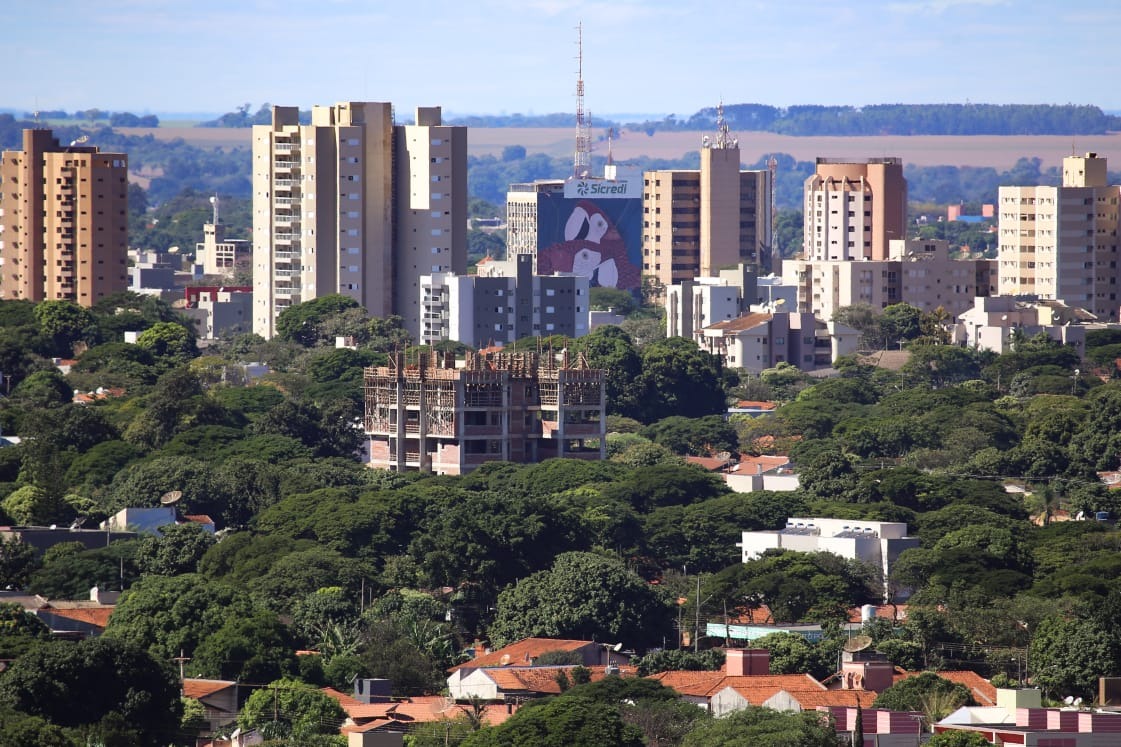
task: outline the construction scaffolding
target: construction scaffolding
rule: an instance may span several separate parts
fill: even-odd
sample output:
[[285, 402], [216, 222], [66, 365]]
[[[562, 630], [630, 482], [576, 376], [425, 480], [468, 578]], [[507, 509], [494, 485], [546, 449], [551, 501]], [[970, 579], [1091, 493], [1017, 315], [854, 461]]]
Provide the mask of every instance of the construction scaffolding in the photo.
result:
[[459, 366], [451, 356], [432, 352], [415, 354], [411, 359], [400, 353], [394, 354], [386, 366], [365, 369], [365, 430], [370, 438], [371, 466], [396, 470], [428, 470], [455, 475], [496, 459], [528, 463], [555, 456], [602, 459], [605, 455], [604, 372], [590, 367], [583, 353], [570, 360], [569, 352], [500, 352], [470, 353]]

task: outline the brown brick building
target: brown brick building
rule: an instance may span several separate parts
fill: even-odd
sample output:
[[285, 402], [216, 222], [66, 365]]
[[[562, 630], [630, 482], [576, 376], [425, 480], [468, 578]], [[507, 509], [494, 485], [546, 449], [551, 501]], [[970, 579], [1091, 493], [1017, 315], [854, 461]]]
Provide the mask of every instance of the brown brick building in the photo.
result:
[[48, 129], [24, 130], [22, 150], [0, 153], [0, 299], [70, 300], [87, 307], [106, 296], [127, 289], [128, 209], [127, 155], [101, 152], [95, 147], [74, 144], [63, 147]]

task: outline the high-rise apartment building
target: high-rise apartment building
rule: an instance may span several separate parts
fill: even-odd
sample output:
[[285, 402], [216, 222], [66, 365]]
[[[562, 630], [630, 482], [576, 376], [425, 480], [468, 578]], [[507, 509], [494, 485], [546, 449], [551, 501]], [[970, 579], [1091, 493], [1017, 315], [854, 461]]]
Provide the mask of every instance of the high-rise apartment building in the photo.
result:
[[416, 109], [416, 124], [396, 127], [394, 133], [396, 155], [394, 181], [394, 198], [396, 205], [396, 237], [393, 255], [395, 273], [394, 312], [404, 319], [406, 328], [417, 338], [420, 331], [420, 277], [440, 272], [466, 274], [467, 190], [466, 156], [467, 150], [467, 127], [442, 125], [440, 107]]
[[771, 181], [769, 171], [741, 171], [739, 143], [730, 136], [721, 114], [717, 137], [703, 139], [700, 170], [650, 170], [644, 174], [642, 259], [644, 275], [651, 276], [664, 286], [695, 278], [716, 276], [721, 269], [747, 263], [759, 269], [761, 275], [769, 270], [769, 254], [771, 243]]
[[351, 102], [313, 107], [310, 124], [300, 124], [296, 107], [273, 107], [273, 123], [253, 127], [254, 229], [254, 331], [268, 338], [274, 334], [276, 317], [291, 305], [332, 293], [351, 296], [376, 317], [400, 313], [414, 336], [419, 330], [419, 276], [440, 271], [464, 271], [466, 267], [466, 128], [441, 126], [439, 107], [417, 109], [415, 125], [394, 125], [392, 104], [379, 102]]
[[1063, 301], [1066, 305], [1085, 309], [1103, 321], [1118, 322], [1118, 279], [1121, 275], [1118, 232], [1121, 186], [1107, 184], [1106, 160], [1094, 153], [1063, 158], [1063, 186], [999, 187], [999, 296], [1023, 295]]
[[0, 161], [0, 299], [69, 300], [88, 308], [100, 299], [127, 289], [128, 207], [127, 155], [101, 152], [95, 147], [74, 143], [63, 147], [47, 128], [23, 131], [22, 150], [2, 152]]
[[824, 158], [817, 158], [815, 173], [804, 182], [804, 257], [814, 260], [888, 259], [890, 241], [906, 238], [907, 183], [903, 176], [903, 167], [901, 158], [889, 157], [857, 162]]

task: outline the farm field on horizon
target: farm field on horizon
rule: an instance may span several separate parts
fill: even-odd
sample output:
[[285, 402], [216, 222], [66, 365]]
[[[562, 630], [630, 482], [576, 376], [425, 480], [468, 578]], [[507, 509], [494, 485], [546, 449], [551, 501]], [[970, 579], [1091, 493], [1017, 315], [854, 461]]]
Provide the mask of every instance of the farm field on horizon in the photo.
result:
[[[822, 136], [803, 137], [749, 131], [737, 133], [743, 163], [753, 163], [769, 153], [786, 153], [801, 161], [812, 161], [818, 157], [863, 159], [876, 157], [895, 156], [902, 158], [905, 164], [991, 167], [1001, 170], [1011, 168], [1020, 157], [1040, 157], [1043, 168], [1060, 165], [1063, 157], [1072, 153], [1096, 152], [1103, 157], [1121, 159], [1121, 133], [1086, 136], [908, 136], [852, 137]], [[530, 153], [543, 153], [555, 157], [566, 156], [573, 151], [574, 128], [471, 128], [467, 134], [470, 155], [500, 155], [506, 146], [521, 145]], [[625, 129], [614, 141], [612, 148], [614, 159], [622, 163], [640, 156], [672, 159], [700, 149], [703, 131], [656, 132], [652, 135]], [[199, 147], [250, 147], [251, 129], [180, 127], [118, 128], [124, 134], [144, 136], [150, 134], [160, 139], [180, 138]], [[599, 140], [594, 143], [593, 154], [604, 155], [607, 151], [607, 141]], [[601, 131], [593, 127], [593, 133], [598, 137]]]

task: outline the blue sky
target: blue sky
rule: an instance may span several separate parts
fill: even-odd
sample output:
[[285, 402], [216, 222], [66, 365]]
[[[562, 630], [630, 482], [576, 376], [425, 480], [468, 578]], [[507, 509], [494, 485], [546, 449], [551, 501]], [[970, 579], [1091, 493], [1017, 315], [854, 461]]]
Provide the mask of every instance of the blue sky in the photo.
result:
[[770, 104], [975, 103], [1077, 103], [1121, 110], [1115, 49], [1121, 28], [1121, 2], [1097, 0], [771, 0], [697, 3], [683, 0], [309, 0], [21, 0], [6, 4], [0, 21], [9, 71], [0, 99], [1, 107], [78, 110], [92, 107], [140, 112], [224, 112], [246, 102], [309, 106], [345, 100], [389, 100], [404, 114], [417, 105], [442, 105], [450, 113], [544, 113], [574, 110], [576, 23], [583, 22], [586, 107], [594, 117], [622, 113], [690, 114], [719, 100]]

